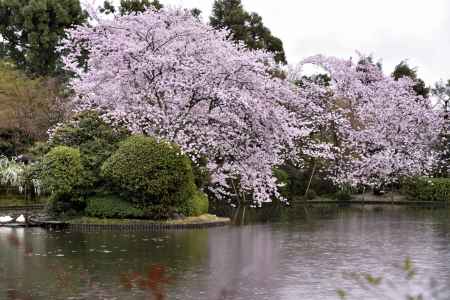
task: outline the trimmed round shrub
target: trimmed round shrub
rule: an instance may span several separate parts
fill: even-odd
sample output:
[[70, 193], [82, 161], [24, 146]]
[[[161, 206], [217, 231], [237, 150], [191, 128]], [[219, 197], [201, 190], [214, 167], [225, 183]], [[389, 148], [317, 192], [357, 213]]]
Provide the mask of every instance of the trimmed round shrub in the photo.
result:
[[142, 218], [145, 216], [144, 211], [135, 207], [132, 203], [125, 201], [114, 195], [102, 195], [100, 196], [92, 196], [86, 200], [87, 205], [85, 211], [87, 215], [92, 217], [107, 218]]
[[124, 198], [129, 199], [140, 207], [145, 208], [156, 205], [160, 205], [161, 210], [166, 210], [168, 214], [178, 212], [188, 204], [190, 199], [195, 196], [197, 189], [195, 185], [193, 173], [190, 160], [186, 155], [182, 154], [178, 146], [164, 141], [158, 141], [154, 138], [139, 135], [132, 136], [120, 143], [119, 147], [110, 158], [106, 160], [102, 167], [102, 175], [110, 183], [111, 189], [114, 189], [121, 194]]
[[81, 175], [83, 170], [80, 157], [80, 151], [74, 148], [63, 146], [59, 146], [54, 148], [44, 156], [42, 163], [41, 178], [46, 189], [48, 189], [51, 193], [53, 198], [57, 200], [61, 198], [71, 198], [75, 188], [81, 180]]

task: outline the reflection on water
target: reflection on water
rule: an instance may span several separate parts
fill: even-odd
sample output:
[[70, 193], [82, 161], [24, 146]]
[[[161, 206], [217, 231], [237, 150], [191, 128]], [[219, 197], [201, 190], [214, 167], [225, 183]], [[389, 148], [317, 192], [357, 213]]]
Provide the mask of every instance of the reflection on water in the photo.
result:
[[[112, 232], [96, 233], [50, 232], [40, 229], [18, 229], [0, 228], [0, 299], [209, 299], [338, 299], [336, 289], [343, 289], [351, 292], [361, 299], [381, 299], [368, 296], [344, 275], [355, 272], [368, 272], [374, 274], [388, 274], [394, 278], [403, 275], [394, 266], [402, 263], [406, 257], [411, 257], [421, 276], [436, 278], [450, 287], [450, 227], [447, 214], [424, 211], [395, 210], [373, 211], [342, 209], [325, 209], [318, 214], [311, 212], [307, 221], [298, 213], [289, 212], [285, 215], [271, 212], [279, 222], [188, 231], [172, 231], [160, 233], [130, 233]], [[248, 215], [246, 220], [253, 220], [255, 216]]]

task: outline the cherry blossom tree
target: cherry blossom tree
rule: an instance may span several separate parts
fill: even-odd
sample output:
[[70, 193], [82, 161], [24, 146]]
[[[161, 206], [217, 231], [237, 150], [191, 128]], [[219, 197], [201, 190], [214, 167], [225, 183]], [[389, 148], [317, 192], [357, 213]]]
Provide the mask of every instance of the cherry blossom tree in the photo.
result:
[[436, 144], [441, 126], [439, 112], [433, 109], [430, 100], [416, 95], [413, 89], [414, 82], [406, 77], [396, 81], [384, 75], [379, 67], [361, 57], [358, 63], [348, 60], [318, 55], [306, 59], [299, 65], [312, 64], [323, 68], [332, 79], [329, 88], [311, 81], [307, 83], [302, 95], [322, 108], [322, 124], [330, 134], [322, 143], [330, 145], [329, 150], [334, 155], [332, 176], [337, 184], [378, 186], [382, 184], [395, 182], [402, 177], [428, 174], [435, 162], [437, 153], [432, 149]]
[[[213, 183], [212, 190], [217, 196], [252, 196], [249, 200], [261, 203], [279, 196], [271, 168], [282, 163], [287, 156], [295, 156], [295, 142], [310, 134], [312, 121], [304, 122], [299, 113], [308, 107], [290, 82], [273, 77], [269, 71], [276, 67], [272, 54], [262, 51], [251, 51], [229, 40], [227, 32], [215, 30], [192, 16], [189, 11], [174, 9], [163, 9], [159, 11], [150, 10], [138, 15], [118, 16], [111, 20], [104, 19], [88, 26], [79, 26], [70, 31], [65, 45], [73, 50], [65, 62], [68, 69], [77, 75], [70, 83], [76, 95], [75, 103], [78, 110], [98, 110], [110, 124], [125, 126], [134, 133], [142, 133], [175, 142], [195, 161], [206, 156]], [[87, 69], [80, 67], [78, 59], [88, 52]]]

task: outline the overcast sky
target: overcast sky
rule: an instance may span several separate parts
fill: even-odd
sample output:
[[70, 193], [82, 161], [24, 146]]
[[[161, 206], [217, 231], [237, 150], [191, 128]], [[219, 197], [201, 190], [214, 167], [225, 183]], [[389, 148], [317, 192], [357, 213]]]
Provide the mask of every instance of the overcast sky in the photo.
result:
[[[430, 85], [441, 79], [450, 79], [450, 0], [378, 0], [374, 1], [360, 0], [242, 0], [245, 10], [252, 12], [256, 12], [262, 16], [265, 24], [274, 35], [282, 39], [289, 64], [295, 64], [307, 56], [321, 54], [344, 58], [355, 57], [357, 51], [367, 54], [372, 54], [376, 60], [381, 59], [385, 73], [391, 73], [396, 65], [403, 59], [407, 59], [410, 66], [418, 67], [420, 77]], [[202, 10], [204, 21], [208, 20], [214, 0], [159, 0], [165, 5], [189, 8], [196, 7]]]

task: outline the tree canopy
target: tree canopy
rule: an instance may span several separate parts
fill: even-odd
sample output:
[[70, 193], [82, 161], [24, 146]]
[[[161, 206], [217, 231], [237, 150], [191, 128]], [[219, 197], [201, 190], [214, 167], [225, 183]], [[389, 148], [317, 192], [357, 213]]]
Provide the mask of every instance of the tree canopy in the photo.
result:
[[240, 0], [216, 0], [213, 5], [212, 14], [210, 18], [210, 25], [217, 29], [228, 29], [232, 35], [232, 38], [236, 41], [242, 41], [250, 49], [264, 49], [275, 54], [275, 61], [286, 64], [286, 58], [282, 41], [278, 38], [272, 35], [271, 31], [263, 24], [262, 17], [256, 13], [249, 13], [245, 11]]
[[72, 27], [83, 23], [86, 18], [85, 12], [81, 8], [79, 0], [0, 0], [0, 34], [1, 38], [0, 47], [4, 51], [0, 51], [1, 56], [9, 58], [16, 64], [18, 68], [25, 70], [28, 74], [39, 75], [57, 75], [61, 70], [61, 53], [58, 47], [62, 38], [65, 36], [65, 30]]
[[[134, 13], [141, 13], [150, 8], [158, 10], [164, 7], [158, 0], [149, 1], [151, 0], [121, 0], [118, 8], [119, 10], [119, 14], [123, 16], [124, 15]], [[117, 9], [110, 1], [104, 1], [103, 5], [99, 11], [107, 14], [111, 13], [115, 13]]]

